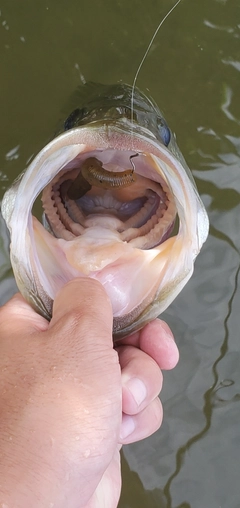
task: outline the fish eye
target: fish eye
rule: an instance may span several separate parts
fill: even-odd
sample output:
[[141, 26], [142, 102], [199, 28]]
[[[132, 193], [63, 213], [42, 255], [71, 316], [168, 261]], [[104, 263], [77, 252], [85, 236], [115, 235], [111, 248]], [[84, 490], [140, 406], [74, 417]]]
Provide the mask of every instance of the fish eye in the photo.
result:
[[169, 143], [171, 138], [171, 133], [166, 123], [162, 118], [158, 118], [158, 122], [157, 125], [158, 129], [158, 133], [162, 142], [163, 142], [165, 146], [168, 146]]
[[85, 114], [85, 110], [84, 108], [80, 109], [81, 108], [76, 108], [78, 109], [73, 110], [64, 123], [64, 131], [70, 130], [71, 129], [78, 125], [79, 122], [81, 121]]

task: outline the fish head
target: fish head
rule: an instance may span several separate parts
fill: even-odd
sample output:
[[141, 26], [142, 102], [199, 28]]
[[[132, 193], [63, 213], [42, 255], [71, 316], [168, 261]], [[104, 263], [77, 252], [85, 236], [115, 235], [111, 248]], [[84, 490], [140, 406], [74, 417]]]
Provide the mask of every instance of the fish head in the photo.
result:
[[[113, 315], [113, 333], [116, 340], [142, 327], [165, 310], [178, 294], [192, 275], [194, 262], [208, 233], [208, 218], [189, 169], [163, 116], [154, 102], [137, 89], [133, 92], [129, 85], [89, 85], [84, 87], [79, 107], [74, 109], [64, 124], [64, 130], [41, 150], [4, 196], [2, 204], [2, 213], [10, 232], [11, 240], [10, 255], [13, 269], [19, 290], [31, 305], [47, 319], [51, 318], [53, 301], [57, 293], [66, 282], [77, 277], [90, 277], [99, 281], [104, 287], [112, 303]], [[43, 225], [33, 214], [32, 210], [37, 196], [41, 196], [43, 211]]]

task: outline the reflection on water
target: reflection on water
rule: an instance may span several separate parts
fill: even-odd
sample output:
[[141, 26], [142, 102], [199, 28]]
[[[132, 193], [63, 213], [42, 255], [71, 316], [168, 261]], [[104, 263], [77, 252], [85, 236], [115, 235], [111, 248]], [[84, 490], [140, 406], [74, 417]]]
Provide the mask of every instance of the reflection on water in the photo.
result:
[[[236, 274], [233, 292], [229, 301], [229, 305], [228, 312], [224, 321], [225, 336], [221, 346], [219, 356], [212, 366], [213, 382], [212, 386], [204, 393], [204, 402], [202, 410], [205, 417], [205, 424], [200, 432], [194, 435], [180, 448], [178, 450], [176, 454], [176, 466], [175, 470], [168, 480], [164, 488], [164, 493], [167, 500], [167, 508], [172, 507], [171, 490], [171, 486], [174, 479], [180, 472], [186, 453], [189, 453], [190, 448], [198, 441], [204, 438], [210, 428], [214, 409], [217, 405], [217, 400], [223, 402], [224, 399], [219, 399], [217, 392], [223, 389], [235, 385], [232, 380], [227, 380], [219, 381], [218, 366], [225, 356], [228, 351], [228, 340], [229, 336], [228, 327], [228, 323], [232, 310], [232, 304], [237, 292], [240, 268], [239, 264]], [[238, 401], [240, 400], [240, 394], [236, 394], [233, 398]]]
[[[123, 490], [119, 508], [220, 508], [240, 508], [239, 466], [240, 428], [239, 422], [240, 382], [239, 282], [240, 154], [239, 130], [240, 118], [239, 85], [240, 60], [239, 53], [240, 23], [238, 0], [184, 0], [161, 29], [139, 76], [138, 85], [154, 97], [177, 135], [179, 145], [193, 171], [197, 184], [208, 210], [211, 224], [210, 237], [197, 261], [194, 276], [164, 316], [174, 331], [180, 350], [180, 362], [175, 370], [164, 374], [165, 383], [163, 389], [164, 421], [161, 430], [149, 439], [125, 448], [123, 452]], [[107, 83], [122, 80], [132, 84], [138, 64], [157, 25], [174, 1], [141, 0], [110, 2], [66, 2], [51, 0], [44, 4], [40, 0], [21, 2], [4, 0], [1, 5], [0, 28], [0, 107], [1, 111], [0, 182], [0, 196], [29, 160], [52, 136], [72, 93], [83, 79]], [[0, 303], [5, 302], [16, 289], [10, 270], [6, 232], [0, 222]]]

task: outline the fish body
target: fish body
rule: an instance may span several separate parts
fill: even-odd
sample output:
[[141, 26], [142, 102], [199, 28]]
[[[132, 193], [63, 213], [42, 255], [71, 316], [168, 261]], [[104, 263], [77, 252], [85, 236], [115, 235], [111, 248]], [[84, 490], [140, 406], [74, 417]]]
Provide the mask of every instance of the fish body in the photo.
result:
[[[68, 281], [76, 277], [89, 276], [102, 283], [112, 302], [114, 338], [118, 339], [140, 328], [163, 312], [174, 299], [192, 275], [194, 262], [208, 233], [208, 218], [189, 169], [163, 116], [155, 103], [141, 92], [125, 84], [103, 85], [90, 83], [81, 87], [77, 95], [78, 105], [65, 121], [63, 131], [43, 148], [5, 194], [2, 203], [2, 214], [10, 231], [11, 241], [10, 253], [12, 266], [19, 289], [32, 306], [47, 319], [51, 318], [52, 304], [58, 290]], [[32, 214], [33, 203], [40, 194], [44, 213], [43, 226]]]

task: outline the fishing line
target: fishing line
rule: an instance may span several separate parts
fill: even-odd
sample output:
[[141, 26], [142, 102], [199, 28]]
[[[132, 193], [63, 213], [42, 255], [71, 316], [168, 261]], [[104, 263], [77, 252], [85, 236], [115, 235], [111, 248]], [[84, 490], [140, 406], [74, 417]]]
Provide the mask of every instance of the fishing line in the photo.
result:
[[[137, 70], [133, 81], [131, 97], [131, 124], [133, 124], [134, 103], [134, 93], [137, 79], [140, 71], [150, 50], [154, 40], [163, 24], [169, 16], [177, 6], [182, 0], [177, 0], [177, 1], [173, 6], [167, 13], [157, 27], [149, 43], [142, 59]], [[132, 134], [133, 136], [133, 132], [132, 130]]]
[[132, 158], [139, 156], [139, 153], [138, 152], [134, 154], [129, 157], [130, 162], [133, 168], [133, 171], [135, 171], [135, 166], [133, 160], [132, 162]]

